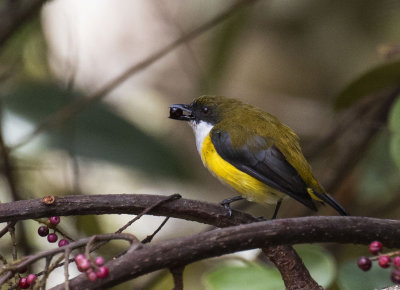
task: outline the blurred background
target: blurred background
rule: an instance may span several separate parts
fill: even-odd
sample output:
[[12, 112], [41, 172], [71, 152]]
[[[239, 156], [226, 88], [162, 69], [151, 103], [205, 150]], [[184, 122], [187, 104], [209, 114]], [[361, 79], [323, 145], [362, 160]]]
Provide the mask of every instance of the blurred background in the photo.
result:
[[[68, 117], [59, 121], [47, 118], [72, 102], [92, 97], [131, 67], [147, 59], [172, 42], [229, 9], [234, 1], [88, 0], [53, 0], [32, 8], [34, 1], [1, 0], [1, 5], [0, 40], [1, 143], [11, 150], [8, 160], [1, 161], [4, 173], [0, 180], [0, 202], [41, 197], [47, 195], [134, 193], [168, 195], [179, 192], [183, 197], [216, 203], [235, 194], [212, 177], [203, 166], [196, 150], [192, 130], [187, 124], [168, 119], [170, 104], [188, 103], [204, 93], [233, 97], [260, 107], [273, 114], [297, 132], [305, 149], [310, 148], [337, 124], [337, 119], [351, 109], [350, 103], [337, 111], [337, 103], [343, 101], [343, 93], [361, 76], [377, 67], [396, 63], [396, 56], [389, 53], [400, 41], [400, 2], [392, 0], [372, 1], [269, 0], [244, 6], [219, 24], [172, 50], [166, 55], [117, 85], [100, 100], [67, 112]], [[394, 116], [394, 127], [389, 129], [386, 123], [373, 124], [377, 129], [360, 155], [344, 178], [327, 187], [339, 202], [352, 214], [398, 219], [400, 178], [396, 158], [399, 152], [393, 144], [397, 121]], [[258, 250], [195, 263], [185, 270], [185, 285], [190, 289], [284, 289], [276, 270], [257, 262]], [[366, 246], [301, 246], [299, 250], [314, 278], [328, 289], [372, 289], [390, 284], [390, 272], [376, 268], [365, 274], [356, 267], [357, 257], [368, 254]], [[74, 237], [116, 231], [132, 216], [111, 216], [62, 217], [61, 226]], [[114, 289], [170, 289], [173, 280], [162, 271], [126, 283]], [[202, 225], [171, 219], [156, 237], [156, 241], [195, 233], [208, 228]], [[315, 174], [322, 182], [332, 174], [329, 170], [337, 155], [328, 148], [324, 155], [305, 150], [312, 163]], [[28, 247], [33, 252], [52, 247], [36, 234], [38, 223], [27, 220], [19, 229], [31, 238]], [[128, 230], [142, 239], [153, 232], [163, 219], [155, 217], [144, 217]], [[284, 202], [279, 217], [311, 215], [301, 204], [289, 200]], [[266, 208], [243, 201], [232, 206], [259, 216], [271, 217], [274, 207]], [[7, 21], [23, 9], [33, 10], [13, 31]], [[49, 286], [60, 283], [63, 277], [63, 269], [52, 276]], [[318, 215], [336, 214], [327, 207], [319, 210]], [[0, 250], [6, 251], [7, 243], [1, 243]], [[359, 120], [362, 128], [372, 125]], [[373, 73], [367, 82], [378, 80]], [[40, 134], [32, 134], [39, 125]], [[342, 141], [333, 139], [330, 146]]]

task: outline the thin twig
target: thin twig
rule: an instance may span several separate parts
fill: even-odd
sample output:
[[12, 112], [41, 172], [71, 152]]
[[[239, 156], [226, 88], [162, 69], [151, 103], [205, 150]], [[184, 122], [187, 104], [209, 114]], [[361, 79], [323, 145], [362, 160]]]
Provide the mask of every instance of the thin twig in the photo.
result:
[[148, 207], [139, 214], [133, 219], [126, 224], [114, 233], [121, 233], [132, 224], [143, 216], [147, 214], [155, 208], [161, 205], [170, 201], [176, 200], [181, 198], [181, 195], [177, 194], [173, 194], [159, 201], [152, 205], [153, 206]]
[[10, 226], [9, 228], [8, 226], [8, 231], [9, 231], [12, 243], [12, 253], [13, 261], [16, 261], [17, 259], [17, 244], [15, 234], [15, 226]]
[[16, 222], [15, 221], [13, 222], [8, 222], [6, 226], [0, 231], [0, 238], [4, 236], [5, 234], [9, 232], [9, 228], [11, 227], [15, 227]]
[[64, 283], [65, 290], [69, 290], [69, 257], [71, 252], [71, 248], [67, 247], [65, 251], [64, 257], [65, 256], [64, 269], [65, 285]]
[[166, 217], [157, 229], [150, 235], [149, 235], [144, 239], [142, 241], [143, 244], [148, 243], [150, 243], [154, 237], [163, 227], [167, 222], [168, 221], [170, 217]]

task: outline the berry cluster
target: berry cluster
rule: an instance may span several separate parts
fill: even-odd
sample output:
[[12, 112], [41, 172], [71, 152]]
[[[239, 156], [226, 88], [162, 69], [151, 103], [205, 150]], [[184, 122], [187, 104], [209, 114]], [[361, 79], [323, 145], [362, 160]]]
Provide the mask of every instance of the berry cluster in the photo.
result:
[[94, 281], [98, 279], [96, 278], [102, 279], [106, 278], [108, 276], [109, 270], [106, 266], [103, 266], [104, 262], [104, 258], [100, 256], [95, 259], [94, 264], [94, 265], [83, 254], [77, 254], [79, 255], [75, 256], [75, 260], [77, 267], [80, 272], [85, 272], [89, 280]]
[[23, 289], [27, 289], [32, 285], [33, 285], [36, 279], [36, 275], [34, 274], [30, 274], [25, 277], [20, 278], [19, 282], [18, 283], [19, 288]]
[[359, 268], [364, 271], [368, 271], [372, 266], [372, 261], [377, 260], [380, 267], [384, 268], [388, 268], [392, 266], [391, 280], [396, 284], [400, 284], [400, 259], [399, 252], [397, 252], [386, 254], [382, 254], [383, 244], [379, 241], [372, 241], [369, 246], [369, 250], [372, 254], [377, 256], [369, 258], [364, 256], [359, 258], [357, 263]]
[[[49, 233], [49, 227], [43, 225], [38, 228], [38, 234], [43, 237], [46, 237], [47, 235], [47, 239], [49, 243], [53, 243], [57, 242], [58, 238], [57, 234], [55, 232], [51, 233]], [[59, 224], [61, 220], [59, 216], [54, 216], [49, 218], [49, 222], [51, 226], [53, 229]], [[65, 246], [69, 244], [69, 241], [65, 239], [61, 239], [58, 243], [58, 246], [61, 247]]]

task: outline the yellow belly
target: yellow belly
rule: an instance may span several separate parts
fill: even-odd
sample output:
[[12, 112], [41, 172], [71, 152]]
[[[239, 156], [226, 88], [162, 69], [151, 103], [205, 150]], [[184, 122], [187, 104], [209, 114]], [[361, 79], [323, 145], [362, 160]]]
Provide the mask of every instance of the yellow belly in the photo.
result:
[[207, 135], [202, 144], [201, 149], [201, 157], [204, 164], [212, 174], [222, 182], [232, 187], [248, 200], [257, 202], [263, 204], [275, 204], [280, 199], [286, 196], [280, 192], [268, 186], [262, 182], [241, 171], [222, 158], [217, 153], [209, 135]]

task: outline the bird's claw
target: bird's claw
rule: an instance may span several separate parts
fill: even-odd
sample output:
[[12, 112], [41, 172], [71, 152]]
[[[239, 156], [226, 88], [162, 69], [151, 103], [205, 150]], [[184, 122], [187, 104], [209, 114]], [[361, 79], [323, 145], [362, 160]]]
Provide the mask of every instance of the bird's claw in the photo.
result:
[[226, 203], [222, 202], [220, 203], [228, 212], [228, 214], [231, 218], [232, 214], [232, 210], [230, 206], [230, 203]]

